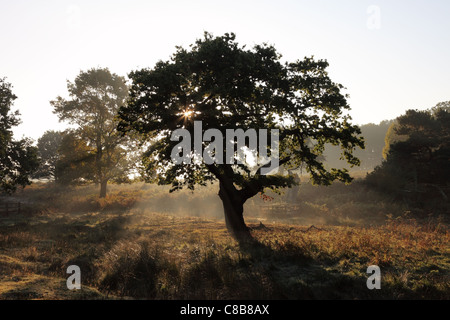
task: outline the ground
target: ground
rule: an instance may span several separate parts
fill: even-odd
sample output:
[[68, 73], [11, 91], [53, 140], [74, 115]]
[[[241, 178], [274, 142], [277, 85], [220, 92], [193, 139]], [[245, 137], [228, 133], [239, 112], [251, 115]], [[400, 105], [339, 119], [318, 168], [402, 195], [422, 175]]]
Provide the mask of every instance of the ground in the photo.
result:
[[[292, 224], [252, 215], [246, 219], [256, 242], [245, 245], [239, 244], [230, 237], [221, 217], [200, 217], [150, 210], [134, 202], [129, 202], [130, 194], [118, 190], [102, 203], [89, 196], [71, 193], [71, 199], [80, 203], [77, 211], [68, 203], [65, 210], [45, 210], [31, 211], [0, 218], [0, 299], [321, 299], [450, 299], [450, 283], [449, 279], [450, 253], [448, 226], [435, 217], [421, 220], [404, 215], [388, 219], [383, 224], [369, 225]], [[66, 281], [69, 276], [66, 272], [69, 265], [78, 265], [81, 270], [82, 290], [67, 290]], [[371, 265], [378, 265], [381, 270], [381, 290], [367, 289], [367, 268]], [[44, 193], [38, 193], [39, 198], [44, 199]]]

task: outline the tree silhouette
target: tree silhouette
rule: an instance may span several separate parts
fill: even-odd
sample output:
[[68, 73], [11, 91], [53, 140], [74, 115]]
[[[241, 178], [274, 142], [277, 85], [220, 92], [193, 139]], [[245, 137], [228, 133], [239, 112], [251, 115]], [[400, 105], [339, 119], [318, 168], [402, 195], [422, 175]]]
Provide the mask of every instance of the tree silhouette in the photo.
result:
[[389, 145], [386, 152], [386, 160], [373, 173], [368, 176], [368, 182], [382, 190], [395, 194], [406, 192], [417, 194], [421, 193], [428, 197], [431, 190], [437, 191], [445, 200], [449, 199], [444, 190], [450, 182], [450, 111], [447, 103], [441, 103], [432, 109], [423, 111], [409, 110], [403, 115], [397, 118], [395, 124], [387, 134], [386, 141]]
[[0, 78], [0, 180], [0, 192], [13, 193], [19, 185], [23, 187], [31, 183], [29, 179], [30, 175], [36, 170], [39, 164], [36, 147], [33, 147], [30, 139], [24, 139], [17, 141], [13, 139], [12, 127], [17, 126], [20, 122], [19, 111], [11, 112], [11, 108], [16, 97], [12, 92], [12, 86], [4, 79]]
[[[247, 199], [268, 189], [274, 190], [294, 185], [292, 177], [262, 174], [263, 169], [275, 164], [275, 156], [271, 162], [256, 166], [249, 161], [240, 163], [235, 155], [236, 164], [196, 162], [195, 154], [188, 155], [193, 160], [189, 163], [174, 164], [171, 157], [172, 150], [178, 145], [171, 137], [175, 130], [183, 128], [194, 134], [195, 121], [201, 121], [203, 134], [209, 129], [216, 129], [226, 138], [226, 129], [258, 130], [279, 129], [279, 152], [278, 165], [283, 165], [287, 168], [296, 168], [301, 165], [309, 172], [313, 181], [320, 184], [329, 184], [334, 180], [351, 181], [350, 175], [343, 169], [326, 170], [320, 160], [325, 143], [342, 146], [342, 155], [351, 165], [359, 165], [359, 160], [351, 154], [356, 147], [363, 147], [363, 140], [358, 137], [359, 129], [350, 124], [350, 117], [344, 113], [349, 109], [346, 98], [341, 92], [344, 86], [332, 82], [326, 70], [328, 62], [309, 58], [291, 63], [281, 63], [281, 57], [272, 45], [258, 45], [249, 50], [237, 44], [234, 33], [217, 37], [205, 32], [204, 38], [198, 40], [187, 50], [178, 46], [170, 61], [159, 61], [153, 69], [144, 69], [130, 73], [132, 82], [129, 101], [119, 112], [120, 119], [119, 130], [125, 132], [139, 132], [145, 141], [150, 141], [151, 145], [145, 155], [146, 172], [162, 184], [172, 184], [174, 190], [187, 186], [191, 190], [196, 185], [205, 185], [213, 181], [219, 181], [219, 195], [223, 204], [227, 228], [236, 239], [243, 240], [251, 237], [243, 217], [243, 206]], [[226, 153], [226, 146], [231, 141], [214, 141], [216, 155]], [[202, 147], [207, 148], [213, 143], [203, 142]], [[237, 142], [233, 141], [235, 153], [237, 153]], [[272, 141], [268, 130], [266, 140]], [[246, 140], [246, 147], [251, 148], [250, 142]], [[216, 150], [221, 144], [222, 150]], [[257, 150], [264, 153], [268, 150]]]

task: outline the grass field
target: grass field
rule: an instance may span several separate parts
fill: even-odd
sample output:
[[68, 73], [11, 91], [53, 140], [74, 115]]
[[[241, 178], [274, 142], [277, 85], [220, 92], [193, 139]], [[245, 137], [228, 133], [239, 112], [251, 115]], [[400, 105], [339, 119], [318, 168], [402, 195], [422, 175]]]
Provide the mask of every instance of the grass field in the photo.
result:
[[[358, 220], [360, 207], [352, 217], [335, 215], [334, 223], [325, 224], [323, 219], [313, 221], [311, 217], [290, 223], [289, 218], [283, 220], [258, 216], [256, 202], [247, 208], [246, 222], [252, 229], [255, 243], [241, 246], [228, 235], [221, 214], [220, 203], [212, 202], [217, 197], [214, 191], [200, 192], [193, 195], [189, 193], [168, 194], [165, 189], [140, 185], [110, 187], [107, 199], [97, 199], [94, 186], [72, 188], [65, 191], [43, 185], [35, 185], [14, 196], [16, 200], [24, 201], [24, 211], [19, 215], [0, 217], [0, 299], [450, 299], [450, 253], [448, 224], [436, 215], [418, 219], [407, 214], [386, 215], [382, 222], [380, 216], [366, 224]], [[66, 270], [69, 265], [78, 265], [81, 269], [82, 290], [69, 291], [66, 286]], [[370, 264], [381, 267], [381, 290], [369, 290], [365, 284], [369, 275], [365, 272]], [[318, 212], [340, 210], [324, 204]], [[351, 206], [347, 203], [341, 204], [351, 212]], [[315, 208], [310, 196], [310, 207]]]

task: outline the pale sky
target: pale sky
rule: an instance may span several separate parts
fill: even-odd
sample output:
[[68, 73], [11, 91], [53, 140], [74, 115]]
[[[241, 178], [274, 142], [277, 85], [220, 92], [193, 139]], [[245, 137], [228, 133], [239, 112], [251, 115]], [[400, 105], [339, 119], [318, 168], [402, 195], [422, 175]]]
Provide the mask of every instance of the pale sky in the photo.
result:
[[446, 0], [307, 0], [287, 0], [257, 1], [249, 0], [205, 1], [95, 0], [0, 0], [0, 75], [13, 85], [13, 91], [18, 97], [13, 108], [21, 112], [22, 124], [14, 130], [16, 138], [24, 136], [37, 140], [46, 130], [60, 130], [65, 127], [52, 112], [49, 101], [67, 94], [66, 80], [73, 81], [80, 71], [98, 67], [108, 67], [111, 71], [123, 76], [136, 69], [153, 66], [159, 60], [168, 60], [177, 45], [188, 46], [207, 31], [217, 36], [227, 32], [236, 32], [238, 43], [250, 46], [264, 42], [274, 45], [288, 62], [313, 55], [318, 59], [326, 59], [330, 62], [329, 72], [333, 81], [343, 84], [347, 89], [353, 122], [358, 124], [375, 123], [401, 115], [406, 109], [427, 109], [442, 101], [450, 101], [450, 1]]

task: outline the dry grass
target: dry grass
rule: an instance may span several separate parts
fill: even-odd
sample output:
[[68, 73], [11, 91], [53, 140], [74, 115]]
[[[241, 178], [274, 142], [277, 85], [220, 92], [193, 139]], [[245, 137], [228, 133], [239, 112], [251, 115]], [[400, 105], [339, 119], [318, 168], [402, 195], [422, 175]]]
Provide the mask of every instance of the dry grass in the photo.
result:
[[[100, 201], [92, 197], [92, 188], [77, 188], [69, 192], [51, 195], [39, 186], [23, 193], [42, 209], [39, 213], [0, 219], [0, 299], [106, 299], [129, 298], [156, 299], [403, 299], [450, 299], [449, 273], [450, 255], [448, 226], [438, 219], [430, 218], [419, 221], [406, 215], [390, 219], [382, 224], [367, 226], [319, 225], [315, 227], [264, 221], [265, 227], [261, 226], [255, 212], [248, 221], [257, 243], [241, 246], [228, 235], [222, 219], [214, 219], [215, 214], [201, 218], [177, 212], [162, 213], [143, 205], [155, 197], [169, 196], [141, 186], [112, 189], [110, 197]], [[66, 267], [75, 264], [81, 267], [83, 288], [80, 292], [65, 289]], [[380, 266], [382, 273], [382, 290], [368, 290], [366, 286], [366, 268], [373, 264]], [[54, 201], [44, 211], [42, 201], [48, 201], [48, 197], [54, 197]], [[200, 195], [206, 201], [211, 194]], [[195, 201], [182, 194], [186, 201]]]

